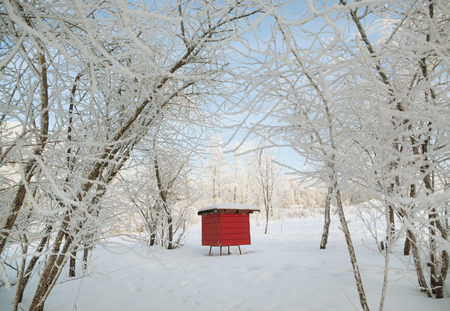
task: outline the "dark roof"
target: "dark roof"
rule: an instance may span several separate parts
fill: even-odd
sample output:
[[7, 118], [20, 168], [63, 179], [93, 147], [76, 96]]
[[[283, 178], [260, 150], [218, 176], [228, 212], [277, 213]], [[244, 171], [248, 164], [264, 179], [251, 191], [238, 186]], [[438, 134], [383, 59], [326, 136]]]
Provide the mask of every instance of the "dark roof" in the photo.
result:
[[260, 209], [253, 205], [242, 204], [236, 203], [220, 203], [222, 204], [217, 204], [210, 206], [202, 208], [198, 211], [198, 215], [208, 214], [213, 213], [228, 213], [247, 214], [252, 213], [256, 211], [260, 212]]

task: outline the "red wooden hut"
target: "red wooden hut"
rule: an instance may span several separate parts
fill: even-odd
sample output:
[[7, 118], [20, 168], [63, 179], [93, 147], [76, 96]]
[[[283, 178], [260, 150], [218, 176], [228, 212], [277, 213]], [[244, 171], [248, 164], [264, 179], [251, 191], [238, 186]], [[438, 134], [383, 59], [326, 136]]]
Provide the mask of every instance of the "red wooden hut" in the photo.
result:
[[225, 203], [223, 204], [218, 204], [200, 209], [197, 214], [202, 216], [202, 246], [210, 246], [209, 256], [211, 255], [212, 247], [216, 246], [220, 247], [220, 256], [222, 253], [222, 246], [228, 246], [228, 254], [230, 254], [230, 246], [238, 246], [240, 253], [242, 254], [240, 247], [240, 245], [251, 245], [249, 214], [260, 210], [254, 206], [234, 203]]

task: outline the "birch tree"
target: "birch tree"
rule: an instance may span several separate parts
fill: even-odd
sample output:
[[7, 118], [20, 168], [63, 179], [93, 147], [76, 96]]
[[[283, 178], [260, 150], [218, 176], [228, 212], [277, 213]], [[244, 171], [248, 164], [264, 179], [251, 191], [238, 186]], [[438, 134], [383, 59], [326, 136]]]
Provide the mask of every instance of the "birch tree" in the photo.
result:
[[[448, 226], [444, 220], [448, 214], [448, 204], [441, 201], [441, 195], [445, 195], [448, 171], [441, 170], [441, 160], [448, 143], [445, 138], [446, 122], [439, 116], [447, 109], [445, 92], [439, 91], [445, 89], [447, 82], [444, 73], [448, 71], [448, 49], [444, 48], [445, 44], [446, 18], [444, 4], [436, 0], [424, 3], [405, 3], [387, 6], [388, 12], [382, 8], [372, 9], [366, 7], [349, 9], [349, 19], [356, 27], [361, 39], [361, 47], [367, 56], [361, 60], [362, 68], [371, 75], [366, 75], [367, 83], [354, 83], [376, 97], [373, 101], [369, 99], [374, 110], [373, 118], [377, 118], [378, 131], [367, 123], [358, 125], [365, 137], [360, 136], [354, 140], [370, 155], [366, 160], [374, 165], [370, 168], [372, 175], [361, 175], [373, 182], [372, 189], [378, 189], [380, 200], [385, 202], [386, 208], [387, 235], [386, 271], [384, 291], [387, 283], [390, 248], [401, 232], [406, 232], [407, 238], [411, 244], [420, 290], [433, 297], [443, 298], [442, 292], [448, 268]], [[390, 19], [391, 24], [375, 23], [372, 31], [378, 30], [382, 37], [377, 41], [373, 40], [371, 29], [361, 26], [373, 14], [379, 14], [384, 22]], [[432, 262], [429, 272], [429, 286], [425, 280], [425, 269], [422, 256]], [[421, 241], [425, 236], [431, 236], [431, 244], [424, 248], [420, 247]], [[420, 199], [419, 191], [426, 198], [433, 196], [433, 203]], [[394, 223], [395, 212], [403, 224], [397, 227]], [[441, 181], [434, 185], [430, 182], [433, 175]], [[369, 107], [358, 101], [365, 111], [372, 111]], [[350, 4], [341, 1], [342, 5], [348, 8]], [[359, 114], [359, 121], [365, 118]], [[418, 254], [421, 248], [424, 255]], [[381, 299], [380, 308], [385, 302]], [[374, 12], [367, 15], [362, 12]]]
[[[338, 207], [340, 220], [345, 233], [353, 266], [362, 308], [369, 309], [365, 296], [342, 207], [342, 193], [348, 192], [373, 198], [382, 203], [386, 221], [385, 279], [380, 304], [382, 311], [389, 272], [389, 258], [395, 242], [404, 233], [411, 243], [418, 279], [419, 289], [431, 297], [443, 298], [442, 291], [448, 268], [448, 203], [441, 201], [448, 189], [448, 166], [444, 164], [448, 148], [447, 121], [441, 116], [448, 115], [448, 100], [445, 89], [448, 84], [448, 38], [444, 35], [448, 28], [448, 15], [443, 1], [389, 3], [342, 2], [338, 3], [308, 2], [308, 11], [297, 17], [291, 17], [281, 11], [275, 11], [274, 16], [278, 27], [273, 35], [273, 42], [265, 52], [265, 62], [255, 79], [259, 96], [255, 101], [272, 103], [269, 114], [279, 119], [278, 127], [261, 121], [255, 126], [279, 136], [316, 170], [301, 173], [304, 177], [323, 180]], [[401, 224], [394, 224], [394, 214], [401, 220]], [[429, 269], [424, 266], [425, 261], [431, 262]], [[432, 176], [440, 182], [431, 183]], [[355, 189], [361, 189], [361, 193], [353, 193]], [[429, 272], [429, 282], [424, 276]]]
[[280, 174], [280, 169], [275, 162], [275, 157], [270, 154], [267, 150], [261, 149], [259, 153], [257, 162], [255, 166], [255, 177], [259, 185], [260, 192], [263, 199], [263, 203], [265, 211], [265, 229], [264, 231], [266, 235], [268, 231], [269, 218], [273, 215], [273, 202], [274, 190]]

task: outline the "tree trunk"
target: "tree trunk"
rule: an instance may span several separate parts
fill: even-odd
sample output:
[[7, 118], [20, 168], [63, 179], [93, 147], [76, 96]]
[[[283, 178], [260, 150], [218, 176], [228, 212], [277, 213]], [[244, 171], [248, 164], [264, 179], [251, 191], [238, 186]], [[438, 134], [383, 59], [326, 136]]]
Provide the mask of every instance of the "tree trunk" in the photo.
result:
[[76, 275], [76, 257], [77, 251], [75, 246], [75, 250], [71, 253], [71, 255], [69, 263], [69, 277], [75, 277]]
[[394, 213], [394, 209], [390, 204], [387, 211], [386, 210], [386, 215], [388, 222], [388, 226], [386, 230], [386, 250], [385, 257], [384, 274], [382, 290], [379, 307], [379, 311], [383, 311], [385, 302], [386, 293], [389, 277], [390, 256], [396, 240], [395, 231]]
[[89, 248], [86, 244], [83, 250], [83, 273], [86, 274], [87, 272], [88, 258], [90, 246]]
[[382, 292], [380, 300], [379, 311], [383, 311], [385, 302], [386, 293], [388, 282], [389, 273], [390, 257], [392, 251], [392, 247], [394, 244], [393, 242], [394, 238], [390, 237], [387, 241], [385, 258], [384, 273]]
[[[151, 246], [155, 245], [156, 239], [156, 233], [154, 232], [153, 231], [150, 235], [149, 247], [150, 246]], [[156, 228], [155, 229], [156, 231]]]
[[[429, 250], [430, 254], [430, 283], [431, 291], [435, 298], [443, 298], [444, 294], [445, 280], [447, 275], [449, 261], [447, 250], [441, 251], [439, 249], [441, 244], [440, 239], [448, 241], [448, 227], [438, 219], [438, 213], [435, 207], [430, 207], [428, 215], [429, 222], [430, 242]], [[432, 126], [432, 122], [428, 122], [427, 127], [428, 135], [421, 145], [421, 152], [424, 163], [420, 168], [420, 172], [424, 174], [423, 180], [426, 190], [426, 196], [435, 192], [434, 177], [434, 169], [430, 170], [430, 166], [432, 166], [434, 161], [429, 156], [429, 151], [432, 139], [431, 134], [433, 131]], [[427, 60], [424, 56], [419, 62], [423, 78], [428, 81], [429, 79], [429, 69], [427, 64]], [[431, 86], [425, 93], [425, 102], [429, 102], [430, 99], [435, 100], [437, 95]], [[431, 20], [435, 17], [435, 1], [428, 1], [428, 15]], [[432, 42], [432, 32], [426, 34], [426, 42]], [[415, 150], [417, 154], [417, 147]]]
[[174, 249], [173, 238], [173, 221], [171, 216], [169, 214], [167, 218], [168, 230], [168, 244], [167, 249]]
[[[407, 233], [405, 240], [403, 252], [404, 256], [408, 256], [410, 255], [411, 247], [411, 241], [409, 238], [408, 234]], [[410, 186], [409, 193], [410, 198], [416, 198], [416, 186], [415, 184], [411, 184]], [[409, 211], [413, 208], [410, 206], [407, 208], [408, 212], [400, 210], [400, 216], [403, 217], [407, 218], [408, 216]], [[414, 153], [418, 153], [418, 151], [415, 151], [413, 147], [413, 149]]]
[[18, 278], [17, 287], [14, 304], [13, 310], [16, 311], [18, 310], [18, 306], [22, 299], [24, 287], [24, 281], [23, 283], [25, 272], [26, 260], [26, 256], [28, 249], [28, 241], [25, 241], [22, 251], [22, 260]]
[[[62, 267], [61, 265], [65, 264], [67, 255], [70, 247], [74, 239], [67, 239], [61, 251], [61, 246], [63, 243], [63, 239], [67, 236], [66, 231], [68, 233], [71, 211], [68, 209], [53, 243], [53, 247], [49, 256], [44, 265], [44, 269], [41, 275], [32, 301], [29, 310], [32, 311], [39, 311], [43, 310], [45, 300], [54, 285]], [[77, 228], [72, 236], [75, 237], [79, 228]]]
[[263, 185], [263, 191], [264, 197], [263, 195], [264, 200], [265, 212], [265, 234], [267, 234], [268, 230], [269, 212], [270, 214], [269, 207], [269, 203], [266, 194], [267, 194], [266, 191], [268, 191]]
[[428, 297], [432, 297], [431, 293], [429, 290], [424, 274], [422, 266], [419, 252], [417, 246], [417, 242], [414, 233], [409, 229], [408, 228], [407, 233], [408, 238], [410, 241], [411, 249], [413, 253], [413, 258], [416, 270], [416, 274], [418, 279], [419, 288], [421, 291], [426, 293]]
[[0, 231], [0, 255], [2, 254], [10, 233], [14, 225], [20, 210], [22, 207], [25, 198], [26, 192], [26, 188], [25, 184], [30, 182], [30, 181], [33, 176], [33, 169], [36, 163], [33, 159], [29, 161], [24, 170], [24, 175], [26, 179], [20, 184], [17, 190], [16, 194], [12, 203], [12, 207], [7, 219], [3, 227]]
[[394, 209], [392, 205], [389, 205], [388, 208], [387, 219], [388, 224], [386, 232], [386, 249], [387, 249], [390, 242], [389, 239], [394, 237], [395, 235], [395, 224]]
[[429, 214], [431, 239], [430, 240], [430, 285], [432, 293], [435, 298], [444, 298], [444, 294], [445, 280], [447, 275], [449, 258], [446, 250], [440, 251], [437, 246], [442, 243], [437, 240], [440, 238], [446, 240], [448, 239], [445, 229], [438, 230], [440, 225], [438, 223], [436, 210], [432, 208]]
[[331, 213], [330, 209], [331, 201], [331, 196], [333, 191], [333, 187], [329, 187], [325, 202], [325, 206], [324, 217], [325, 217], [322, 237], [320, 245], [320, 249], [326, 249], [327, 241], [328, 241], [330, 222], [331, 224], [331, 219], [330, 215]]
[[25, 289], [27, 285], [32, 272], [34, 268], [40, 257], [40, 255], [39, 255], [43, 250], [45, 246], [46, 245], [53, 227], [50, 225], [46, 227], [45, 231], [46, 235], [41, 239], [41, 241], [36, 250], [37, 255], [34, 255], [30, 261], [24, 274], [24, 276], [17, 289], [17, 293], [16, 295], [18, 298], [18, 303], [22, 302], [23, 298], [23, 294]]
[[405, 240], [403, 252], [404, 256], [409, 256], [410, 254], [411, 247], [411, 243], [408, 237], [406, 237]]
[[269, 212], [266, 208], [266, 215], [265, 228], [265, 232], [263, 233], [267, 234], [268, 232], [268, 222], [269, 216]]
[[216, 188], [218, 187], [216, 186], [217, 180], [217, 170], [215, 166], [214, 165], [213, 172], [213, 177], [212, 184], [213, 190], [212, 188], [213, 194], [213, 203], [216, 204], [218, 200], [217, 201], [218, 197], [217, 192], [218, 192]]
[[339, 215], [340, 222], [344, 233], [350, 258], [352, 264], [354, 275], [356, 282], [358, 292], [361, 306], [364, 311], [370, 311], [367, 301], [364, 289], [363, 284], [359, 270], [359, 267], [357, 261], [356, 256], [351, 238], [350, 232], [348, 228], [347, 222], [345, 218], [341, 196], [338, 189], [335, 196], [337, 204]]
[[[44, 265], [44, 269], [39, 280], [33, 299], [30, 306], [29, 311], [43, 311], [44, 305], [47, 298], [57, 281], [72, 253], [79, 242], [79, 236], [83, 230], [84, 222], [80, 223], [73, 229], [72, 238], [66, 239], [64, 245], [62, 243], [67, 231], [70, 229], [69, 223], [70, 217], [70, 212], [68, 211], [55, 239], [53, 248], [50, 255]], [[104, 194], [101, 194], [100, 197]]]

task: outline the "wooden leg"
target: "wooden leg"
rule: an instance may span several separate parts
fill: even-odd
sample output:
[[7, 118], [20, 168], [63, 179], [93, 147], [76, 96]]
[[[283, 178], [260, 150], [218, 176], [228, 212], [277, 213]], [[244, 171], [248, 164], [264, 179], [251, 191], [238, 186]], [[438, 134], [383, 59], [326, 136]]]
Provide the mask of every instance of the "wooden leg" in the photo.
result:
[[210, 257], [212, 253], [212, 246], [210, 246], [209, 255]]
[[238, 246], [240, 254], [241, 256], [242, 254], [241, 249], [239, 245]]
[[220, 246], [220, 257], [222, 254], [222, 246]]
[[228, 255], [232, 254], [230, 252], [230, 246], [228, 246]]

